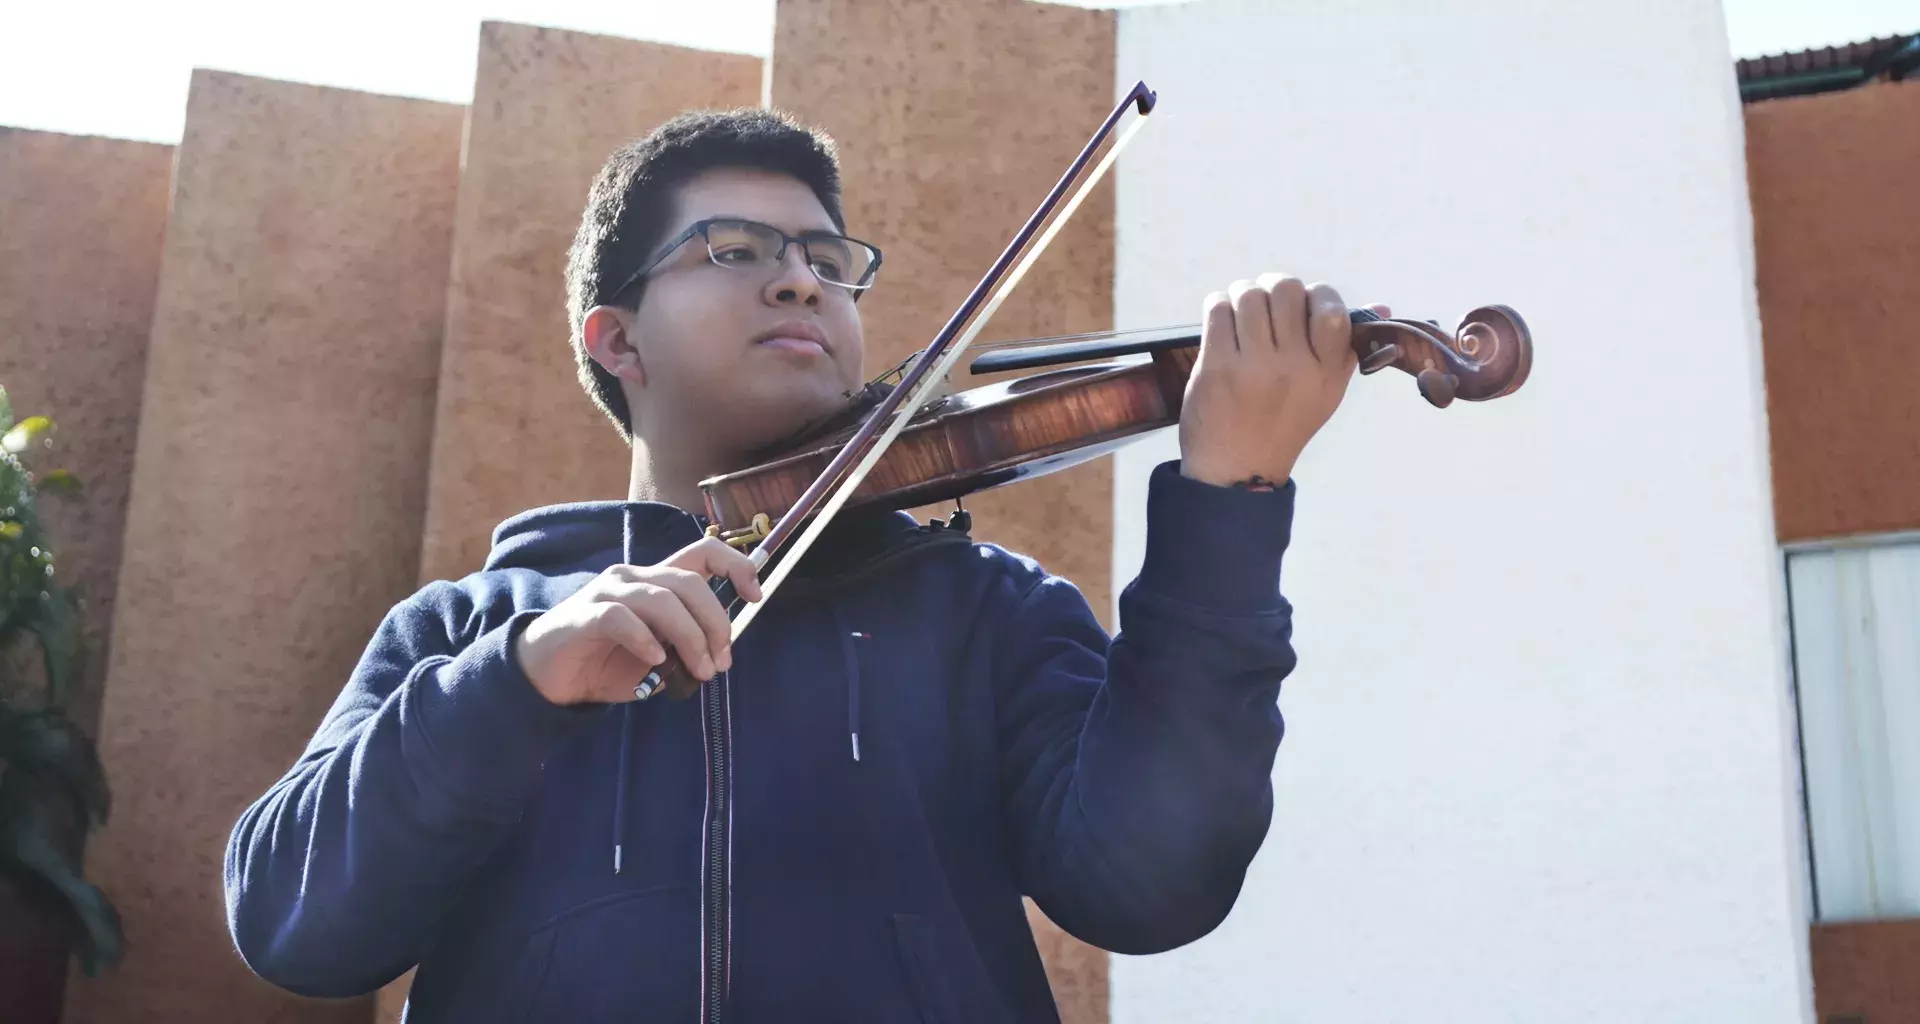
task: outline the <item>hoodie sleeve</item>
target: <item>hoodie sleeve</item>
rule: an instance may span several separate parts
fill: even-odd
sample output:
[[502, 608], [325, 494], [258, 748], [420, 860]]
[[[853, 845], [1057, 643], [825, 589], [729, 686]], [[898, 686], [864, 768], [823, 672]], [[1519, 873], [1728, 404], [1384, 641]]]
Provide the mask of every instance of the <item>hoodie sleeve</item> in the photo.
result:
[[539, 612], [525, 612], [482, 632], [464, 588], [436, 582], [389, 612], [308, 747], [292, 768], [243, 814], [231, 834], [225, 858], [225, 897], [230, 933], [244, 961], [262, 978], [300, 995], [342, 998], [374, 991], [415, 964], [475, 869], [493, 852], [536, 787], [542, 761], [557, 744], [603, 709], [555, 707], [535, 690], [511, 653], [513, 639]]
[[1141, 574], [1121, 592], [1119, 633], [1110, 642], [1077, 588], [1057, 577], [1043, 576], [1019, 598], [996, 644], [997, 728], [1000, 736], [1002, 792], [1023, 888], [1054, 923], [1086, 942], [1121, 954], [1148, 954], [1181, 946], [1210, 932], [1227, 916], [1269, 827], [1273, 803], [1271, 773], [1283, 729], [1276, 702], [1282, 680], [1294, 668], [1290, 607], [1279, 593], [1280, 561], [1289, 540], [1295, 485], [1271, 492], [1249, 492], [1210, 486], [1181, 476], [1176, 462], [1157, 467], [1149, 486], [1146, 556]]

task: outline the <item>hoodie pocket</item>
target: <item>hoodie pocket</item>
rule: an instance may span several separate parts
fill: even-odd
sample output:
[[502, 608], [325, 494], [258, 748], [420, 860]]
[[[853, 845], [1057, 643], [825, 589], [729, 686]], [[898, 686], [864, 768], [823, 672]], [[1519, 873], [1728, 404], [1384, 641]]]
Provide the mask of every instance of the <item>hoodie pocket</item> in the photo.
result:
[[907, 984], [918, 1011], [920, 1024], [962, 1024], [962, 1019], [942, 964], [935, 927], [926, 916], [915, 914], [897, 914], [893, 916], [896, 947]]
[[530, 935], [507, 983], [507, 1020], [526, 1022], [566, 1021], [587, 1024], [628, 1020], [638, 1006], [666, 1021], [691, 1018], [698, 1006], [697, 900], [685, 886], [665, 886], [607, 895], [572, 908], [549, 921]]

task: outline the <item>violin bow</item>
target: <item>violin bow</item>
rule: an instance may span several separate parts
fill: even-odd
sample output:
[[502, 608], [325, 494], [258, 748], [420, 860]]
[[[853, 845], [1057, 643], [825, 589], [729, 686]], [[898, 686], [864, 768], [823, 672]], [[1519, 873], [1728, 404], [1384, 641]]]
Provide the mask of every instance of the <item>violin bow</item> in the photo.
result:
[[[1094, 187], [1098, 184], [1157, 104], [1157, 95], [1142, 81], [1136, 84], [1109, 115], [985, 275], [884, 401], [867, 416], [854, 436], [749, 554], [757, 570], [762, 569], [810, 515], [814, 517], [762, 585], [762, 601], [748, 604], [732, 621], [731, 637], [735, 642], [839, 511], [920, 408], [939, 391], [939, 384]], [[1060, 201], [1131, 106], [1140, 113], [1064, 205]], [[1062, 210], [1035, 242], [1034, 237], [1058, 206]], [[1021, 261], [1008, 273], [1017, 256]]]

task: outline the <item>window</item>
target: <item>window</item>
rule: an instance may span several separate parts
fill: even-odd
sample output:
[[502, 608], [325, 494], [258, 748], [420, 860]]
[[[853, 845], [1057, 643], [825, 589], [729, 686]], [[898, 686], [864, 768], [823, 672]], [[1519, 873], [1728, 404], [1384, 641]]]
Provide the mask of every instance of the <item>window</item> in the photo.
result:
[[1787, 568], [1797, 694], [1817, 919], [1839, 921], [1920, 915], [1920, 538], [1788, 551]]

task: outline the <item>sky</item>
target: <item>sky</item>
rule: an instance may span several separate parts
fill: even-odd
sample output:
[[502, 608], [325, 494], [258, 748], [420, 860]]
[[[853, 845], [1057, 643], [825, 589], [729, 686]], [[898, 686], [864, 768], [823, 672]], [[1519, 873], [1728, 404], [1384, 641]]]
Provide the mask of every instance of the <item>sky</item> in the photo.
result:
[[[47, 0], [0, 0], [0, 125], [170, 143], [179, 141], [191, 69], [205, 67], [295, 81], [464, 103], [471, 94], [480, 21], [512, 21], [765, 56], [771, 48], [775, 0], [338, 0], [299, 6], [250, 0], [100, 0], [88, 3]], [[1731, 53], [1736, 59], [1920, 31], [1920, 0], [1723, 0]], [[1096, 7], [1139, 6], [1144, 0], [1063, 0]]]

